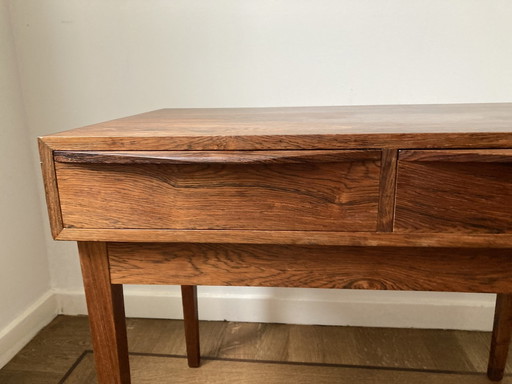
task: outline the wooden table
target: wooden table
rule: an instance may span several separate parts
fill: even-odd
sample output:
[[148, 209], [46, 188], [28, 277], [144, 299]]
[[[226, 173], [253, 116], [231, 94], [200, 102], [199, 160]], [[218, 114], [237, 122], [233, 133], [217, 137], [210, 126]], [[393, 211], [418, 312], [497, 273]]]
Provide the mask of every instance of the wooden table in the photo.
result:
[[53, 238], [78, 242], [99, 383], [130, 383], [122, 284], [174, 284], [182, 287], [189, 366], [200, 366], [196, 285], [375, 289], [498, 293], [488, 375], [493, 381], [502, 379], [512, 327], [512, 104], [451, 105], [273, 108], [249, 109], [164, 109], [39, 138], [40, 152]]

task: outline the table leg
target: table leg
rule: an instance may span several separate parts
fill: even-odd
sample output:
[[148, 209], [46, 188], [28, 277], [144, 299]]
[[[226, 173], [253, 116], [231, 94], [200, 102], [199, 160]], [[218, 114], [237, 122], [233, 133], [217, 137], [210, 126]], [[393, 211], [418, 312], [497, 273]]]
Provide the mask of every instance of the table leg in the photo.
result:
[[86, 298], [98, 380], [99, 384], [130, 384], [130, 374], [127, 341], [122, 285], [116, 284], [111, 284], [109, 266], [106, 243], [98, 242], [78, 242], [79, 251]]
[[503, 378], [505, 366], [506, 365], [509, 346], [512, 334], [512, 294], [497, 294], [495, 313], [494, 322], [491, 345], [490, 356], [487, 374], [490, 379], [497, 382]]
[[200, 354], [199, 331], [197, 296], [197, 287], [190, 285], [181, 285], [184, 318], [185, 334], [187, 354], [188, 363], [189, 367], [200, 367]]

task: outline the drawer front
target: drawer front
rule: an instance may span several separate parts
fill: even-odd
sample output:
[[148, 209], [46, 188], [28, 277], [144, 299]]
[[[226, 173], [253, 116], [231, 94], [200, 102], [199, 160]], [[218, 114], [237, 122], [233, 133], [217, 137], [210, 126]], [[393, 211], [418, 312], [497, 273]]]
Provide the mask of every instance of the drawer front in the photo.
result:
[[128, 152], [124, 153], [106, 152], [61, 152], [54, 155], [60, 202], [64, 227], [72, 228], [137, 229], [214, 229], [372, 231], [376, 230], [379, 195], [380, 151], [260, 151], [256, 152]]
[[512, 233], [512, 149], [498, 150], [412, 150], [401, 151], [399, 157], [395, 222], [394, 228], [396, 232], [417, 232], [432, 233], [436, 232], [467, 233]]

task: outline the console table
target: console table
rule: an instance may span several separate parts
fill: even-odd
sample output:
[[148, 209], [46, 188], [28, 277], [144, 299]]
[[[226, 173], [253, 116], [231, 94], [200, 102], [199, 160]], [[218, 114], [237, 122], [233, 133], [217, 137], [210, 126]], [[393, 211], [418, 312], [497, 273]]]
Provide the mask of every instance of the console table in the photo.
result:
[[122, 284], [173, 284], [182, 286], [188, 362], [192, 368], [200, 364], [196, 285], [253, 286], [472, 292], [498, 293], [488, 373], [492, 380], [502, 379], [512, 328], [512, 104], [438, 105], [211, 109], [164, 109], [41, 137], [39, 145], [53, 238], [78, 242], [99, 383], [130, 383]]

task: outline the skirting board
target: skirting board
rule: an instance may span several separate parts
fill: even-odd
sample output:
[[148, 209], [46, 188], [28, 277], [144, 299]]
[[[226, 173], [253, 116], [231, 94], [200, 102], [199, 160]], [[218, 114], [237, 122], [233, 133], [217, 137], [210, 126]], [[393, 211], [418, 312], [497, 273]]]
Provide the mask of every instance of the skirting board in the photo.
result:
[[0, 330], [0, 369], [10, 361], [41, 329], [52, 321], [57, 314], [58, 305], [56, 296], [53, 292], [48, 291], [40, 298], [4, 328]]
[[[356, 291], [349, 294], [345, 293], [325, 295], [323, 299], [305, 299], [293, 294], [283, 297], [259, 294], [225, 294], [199, 293], [199, 304], [200, 320], [227, 320], [231, 321], [358, 326], [476, 330], [491, 331], [494, 310], [494, 295], [478, 295], [471, 299], [454, 298], [453, 296], [418, 297], [413, 295], [402, 295], [397, 299], [382, 292], [374, 292], [369, 295], [364, 295]], [[0, 369], [46, 325], [58, 314], [71, 315], [87, 315], [84, 292], [56, 291], [49, 291], [21, 314], [6, 327], [0, 331]], [[139, 291], [130, 289], [125, 292], [126, 311], [127, 317], [182, 319], [181, 297], [178, 292]]]
[[[476, 299], [463, 299], [450, 297], [446, 299], [432, 298], [419, 298], [413, 295], [402, 297], [398, 300], [388, 299], [378, 292], [363, 300], [345, 295], [338, 300], [305, 300], [295, 297], [276, 297], [261, 295], [232, 295], [204, 294], [198, 293], [199, 314], [200, 320], [280, 323], [379, 327], [475, 330], [488, 331], [492, 330], [495, 295], [477, 295]], [[147, 318], [159, 318], [178, 319], [182, 318], [181, 296], [176, 292], [161, 292], [128, 290], [125, 294], [126, 317]], [[56, 292], [59, 313], [70, 315], [83, 315], [87, 313], [84, 295], [80, 292]]]

